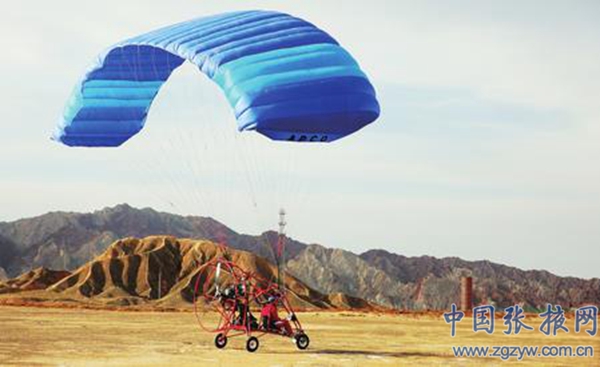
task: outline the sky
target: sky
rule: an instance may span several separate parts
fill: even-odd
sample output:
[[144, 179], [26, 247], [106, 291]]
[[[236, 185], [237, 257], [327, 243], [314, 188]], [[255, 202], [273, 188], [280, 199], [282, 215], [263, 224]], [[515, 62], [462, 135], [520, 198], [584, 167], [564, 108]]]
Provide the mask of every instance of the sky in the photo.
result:
[[[304, 241], [359, 252], [380, 247], [406, 256], [456, 256], [469, 260], [488, 260], [526, 269], [544, 269], [560, 275], [600, 278], [597, 261], [600, 256], [600, 104], [597, 99], [600, 94], [600, 3], [596, 1], [284, 1], [254, 1], [146, 0], [89, 2], [65, 0], [48, 2], [23, 0], [4, 5], [0, 18], [0, 41], [4, 48], [0, 66], [0, 126], [0, 221], [10, 221], [51, 211], [91, 211], [122, 203], [187, 215], [212, 216], [239, 232], [255, 234], [276, 227], [279, 206], [287, 208], [289, 236]], [[275, 9], [306, 19], [333, 35], [356, 58], [375, 86], [382, 109], [381, 118], [358, 133], [332, 144], [312, 146], [273, 143], [254, 133], [237, 133], [231, 110], [217, 86], [190, 65], [178, 69], [156, 99], [143, 132], [119, 149], [75, 149], [62, 146], [49, 139], [73, 87], [96, 55], [114, 43], [161, 26], [215, 13], [247, 9]]]

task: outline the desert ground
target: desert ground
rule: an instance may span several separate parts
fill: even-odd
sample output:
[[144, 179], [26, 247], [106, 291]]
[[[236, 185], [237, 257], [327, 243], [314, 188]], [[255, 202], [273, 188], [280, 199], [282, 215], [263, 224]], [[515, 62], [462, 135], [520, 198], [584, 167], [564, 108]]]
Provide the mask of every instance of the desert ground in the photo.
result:
[[[450, 328], [438, 314], [402, 314], [398, 315], [337, 312], [315, 312], [298, 314], [312, 341], [307, 351], [299, 351], [289, 339], [273, 336], [261, 337], [259, 350], [252, 354], [245, 350], [245, 338], [231, 339], [225, 349], [217, 350], [213, 345], [213, 335], [200, 330], [192, 312], [143, 312], [1, 306], [0, 311], [0, 366], [314, 366], [474, 366], [481, 365], [578, 366], [598, 365], [598, 356], [591, 358], [526, 358], [522, 361], [503, 361], [497, 358], [454, 358], [450, 346], [470, 345], [592, 345], [598, 354], [600, 347], [598, 338], [572, 332], [555, 337], [546, 337], [538, 331], [524, 332], [517, 336], [505, 336], [498, 328], [493, 335], [472, 332], [470, 320], [466, 318], [459, 324], [456, 338], [450, 337]], [[537, 329], [538, 323], [533, 315], [528, 323]], [[496, 326], [502, 326], [502, 320], [497, 319]]]

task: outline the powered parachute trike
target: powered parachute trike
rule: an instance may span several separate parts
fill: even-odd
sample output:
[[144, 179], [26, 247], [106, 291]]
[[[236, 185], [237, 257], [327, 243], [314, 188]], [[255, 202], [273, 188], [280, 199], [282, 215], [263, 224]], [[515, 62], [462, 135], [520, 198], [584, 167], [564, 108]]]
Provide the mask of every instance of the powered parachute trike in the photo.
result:
[[[172, 73], [186, 61], [194, 65], [220, 87], [230, 105], [240, 131], [255, 131], [269, 138], [263, 144], [308, 144], [329, 143], [355, 133], [378, 118], [380, 110], [373, 86], [352, 55], [330, 35], [309, 22], [291, 15], [274, 11], [255, 10], [225, 13], [199, 18], [168, 26], [119, 42], [99, 55], [77, 83], [51, 139], [71, 147], [119, 147], [143, 129], [155, 98]], [[223, 256], [203, 265], [196, 283], [196, 309], [212, 308], [221, 316], [217, 326], [209, 330], [216, 332], [215, 345], [222, 349], [230, 338], [238, 334], [248, 336], [247, 349], [254, 352], [258, 347], [258, 337], [269, 334], [280, 334], [294, 339], [299, 349], [308, 347], [309, 340], [289, 302], [283, 284], [247, 272], [226, 257], [225, 252]], [[271, 314], [275, 304], [288, 314], [287, 320], [276, 320], [275, 328], [254, 319], [251, 308], [270, 306]], [[149, 146], [147, 156], [158, 155]]]
[[[243, 269], [230, 259], [226, 247], [222, 246], [220, 255], [202, 265], [196, 275], [196, 279], [194, 283], [194, 309], [197, 320], [202, 329], [216, 334], [214, 341], [215, 346], [220, 349], [225, 348], [229, 339], [235, 337], [246, 337], [246, 351], [255, 352], [259, 346], [259, 339], [266, 335], [276, 335], [291, 338], [299, 350], [304, 350], [309, 346], [310, 340], [303, 328], [287, 296], [281, 262], [278, 258], [278, 280], [266, 279], [258, 274], [249, 272]], [[282, 250], [285, 237], [280, 230], [277, 247]], [[204, 319], [213, 317], [217, 314], [217, 322], [209, 326]], [[285, 319], [279, 319], [277, 312], [277, 305], [286, 313]], [[212, 312], [212, 316], [208, 316], [206, 311]]]

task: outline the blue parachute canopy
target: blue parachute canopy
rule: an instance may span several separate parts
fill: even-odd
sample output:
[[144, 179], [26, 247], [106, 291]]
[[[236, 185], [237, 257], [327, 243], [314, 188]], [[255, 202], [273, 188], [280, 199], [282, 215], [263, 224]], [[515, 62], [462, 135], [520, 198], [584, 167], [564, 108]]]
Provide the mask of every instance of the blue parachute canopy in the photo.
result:
[[243, 11], [200, 18], [166, 27], [116, 44], [99, 57], [77, 86], [68, 103], [52, 139], [70, 146], [119, 146], [142, 129], [152, 102], [163, 84], [174, 70], [187, 60], [194, 64], [222, 88], [235, 114], [240, 131], [254, 130], [274, 140], [309, 142], [329, 142], [353, 133], [376, 119], [379, 114], [379, 107], [373, 87], [352, 56], [340, 46], [331, 36], [307, 22], [289, 15], [271, 11]]

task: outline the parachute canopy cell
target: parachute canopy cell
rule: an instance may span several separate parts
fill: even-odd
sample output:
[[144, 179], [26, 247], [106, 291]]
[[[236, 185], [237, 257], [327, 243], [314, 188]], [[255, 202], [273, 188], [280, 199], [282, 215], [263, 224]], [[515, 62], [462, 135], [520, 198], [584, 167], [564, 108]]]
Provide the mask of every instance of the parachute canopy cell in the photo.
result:
[[169, 26], [120, 42], [100, 55], [75, 88], [52, 139], [70, 146], [119, 146], [142, 129], [155, 96], [174, 70], [187, 60], [195, 65], [221, 87], [233, 110], [240, 131], [254, 130], [274, 140], [309, 142], [329, 142], [353, 133], [376, 119], [379, 114], [379, 107], [373, 87], [352, 56], [329, 35], [308, 22], [289, 15], [270, 11], [244, 11], [205, 17]]

